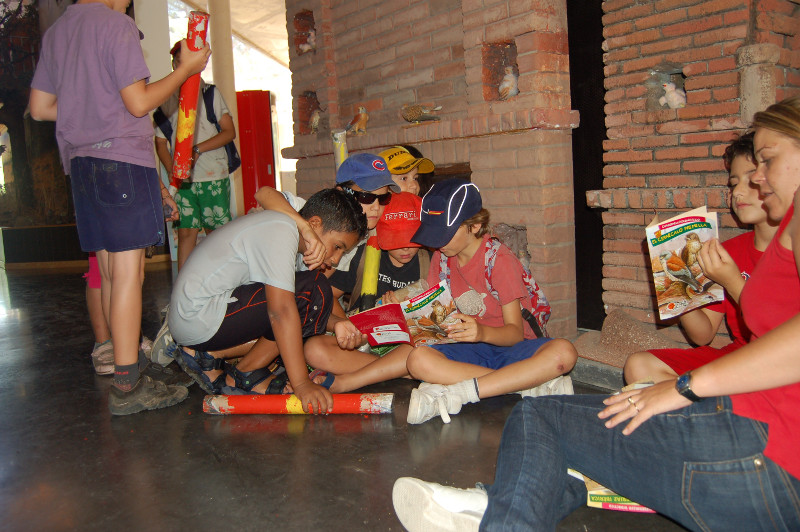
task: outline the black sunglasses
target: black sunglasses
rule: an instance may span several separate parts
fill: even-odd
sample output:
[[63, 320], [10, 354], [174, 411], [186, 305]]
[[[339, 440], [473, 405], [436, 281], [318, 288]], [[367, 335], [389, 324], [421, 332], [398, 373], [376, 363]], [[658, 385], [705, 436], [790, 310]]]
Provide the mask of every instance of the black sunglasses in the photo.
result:
[[376, 194], [369, 192], [356, 191], [348, 187], [342, 187], [344, 191], [351, 195], [360, 203], [366, 205], [370, 205], [377, 200], [380, 205], [384, 206], [388, 205], [391, 199], [392, 192], [387, 192], [383, 194]]

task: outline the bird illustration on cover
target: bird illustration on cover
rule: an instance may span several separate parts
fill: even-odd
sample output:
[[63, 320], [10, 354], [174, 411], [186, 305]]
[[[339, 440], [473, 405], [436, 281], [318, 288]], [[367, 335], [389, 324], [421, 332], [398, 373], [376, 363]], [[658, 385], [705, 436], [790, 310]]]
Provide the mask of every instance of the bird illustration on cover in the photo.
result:
[[424, 121], [435, 121], [440, 120], [440, 117], [432, 113], [441, 110], [441, 106], [430, 107], [428, 106], [417, 104], [405, 104], [402, 108], [401, 113], [402, 117], [408, 122], [413, 123], [418, 123]]
[[366, 133], [366, 125], [369, 119], [368, 112], [364, 106], [359, 106], [357, 113], [345, 129], [348, 133], [361, 134]]
[[686, 243], [681, 252], [681, 259], [690, 269], [697, 261], [697, 255], [702, 247], [703, 245], [697, 233], [691, 232], [686, 234]]
[[515, 74], [512, 66], [505, 66], [505, 74], [500, 83], [498, 89], [500, 100], [506, 100], [518, 94], [519, 93], [518, 84], [518, 76]]
[[689, 286], [696, 292], [702, 292], [702, 287], [682, 259], [674, 251], [662, 253], [659, 257], [660, 262], [664, 272], [671, 281], [680, 282]]

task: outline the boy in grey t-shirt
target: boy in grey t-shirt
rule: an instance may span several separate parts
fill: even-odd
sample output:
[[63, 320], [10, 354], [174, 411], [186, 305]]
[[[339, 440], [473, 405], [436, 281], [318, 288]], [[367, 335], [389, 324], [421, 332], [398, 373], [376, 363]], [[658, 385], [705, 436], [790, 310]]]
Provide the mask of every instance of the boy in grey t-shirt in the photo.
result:
[[[171, 297], [168, 324], [173, 338], [180, 347], [175, 354], [177, 363], [208, 393], [219, 393], [227, 383], [226, 393], [249, 391], [263, 381], [270, 385], [278, 379], [267, 371], [260, 371], [280, 354], [293, 390], [307, 411], [321, 413], [330, 410], [333, 401], [329, 391], [308, 379], [303, 351], [303, 339], [331, 329], [344, 345], [360, 341], [360, 332], [347, 320], [329, 316], [332, 305], [331, 289], [326, 277], [317, 271], [295, 273], [296, 254], [305, 252], [305, 240], [301, 238], [294, 220], [281, 213], [266, 211], [241, 217], [212, 232], [193, 252], [178, 275]], [[359, 204], [341, 190], [325, 189], [313, 195], [300, 212], [326, 247], [326, 267], [334, 267], [343, 254], [366, 234], [366, 219]], [[245, 355], [236, 368], [225, 364], [223, 359]], [[268, 392], [282, 393], [273, 386]]]

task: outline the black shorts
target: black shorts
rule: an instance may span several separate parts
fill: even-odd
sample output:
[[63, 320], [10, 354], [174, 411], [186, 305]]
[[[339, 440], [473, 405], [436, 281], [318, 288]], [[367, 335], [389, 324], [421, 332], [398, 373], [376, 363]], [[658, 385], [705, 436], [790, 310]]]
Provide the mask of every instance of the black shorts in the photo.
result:
[[[216, 351], [237, 346], [262, 337], [272, 340], [276, 339], [268, 316], [265, 285], [257, 282], [237, 287], [231, 295], [236, 300], [228, 304], [227, 311], [222, 323], [214, 336], [204, 343], [186, 347], [202, 351]], [[333, 297], [331, 288], [327, 277], [319, 271], [305, 271], [295, 273], [295, 296], [300, 318], [303, 339], [324, 333], [333, 307]]]

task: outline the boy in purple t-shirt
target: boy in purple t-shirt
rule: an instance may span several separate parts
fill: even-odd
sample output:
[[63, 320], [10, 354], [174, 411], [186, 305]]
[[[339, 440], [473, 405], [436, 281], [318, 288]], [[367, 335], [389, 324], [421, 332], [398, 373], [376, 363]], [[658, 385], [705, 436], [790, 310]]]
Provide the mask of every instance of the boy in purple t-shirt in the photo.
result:
[[168, 206], [177, 214], [177, 207], [158, 177], [153, 149], [153, 129], [148, 113], [165, 101], [190, 76], [203, 70], [210, 55], [209, 47], [193, 53], [183, 42], [181, 67], [161, 80], [148, 84], [149, 72], [139, 43], [140, 33], [133, 20], [124, 14], [131, 0], [80, 0], [66, 11], [44, 35], [38, 65], [33, 79], [29, 108], [34, 120], [56, 120], [56, 135], [65, 171], [70, 175], [81, 249], [88, 252], [95, 251], [101, 271], [103, 308], [111, 328], [115, 359], [114, 381], [109, 393], [109, 406], [112, 414], [121, 415], [177, 404], [188, 396], [185, 388], [165, 385], [140, 374], [138, 345], [141, 317], [141, 267], [146, 246], [163, 244], [164, 223], [163, 206]]

